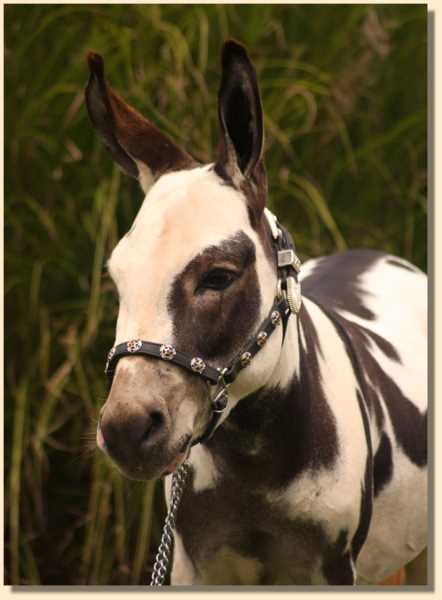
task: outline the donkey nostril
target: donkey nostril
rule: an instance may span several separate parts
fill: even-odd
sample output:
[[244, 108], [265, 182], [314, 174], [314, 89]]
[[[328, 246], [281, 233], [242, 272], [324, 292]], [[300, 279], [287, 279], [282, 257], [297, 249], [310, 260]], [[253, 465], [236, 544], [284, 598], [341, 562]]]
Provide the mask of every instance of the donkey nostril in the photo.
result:
[[100, 428], [103, 438], [102, 448], [113, 458], [123, 464], [132, 464], [135, 460], [139, 461], [141, 452], [143, 456], [157, 446], [161, 446], [167, 434], [167, 416], [160, 408], [137, 406], [130, 413], [116, 410], [104, 413], [100, 423]]
[[164, 421], [164, 417], [162, 412], [158, 411], [154, 411], [151, 413], [151, 417], [152, 423], [156, 426], [157, 426], [161, 425]]

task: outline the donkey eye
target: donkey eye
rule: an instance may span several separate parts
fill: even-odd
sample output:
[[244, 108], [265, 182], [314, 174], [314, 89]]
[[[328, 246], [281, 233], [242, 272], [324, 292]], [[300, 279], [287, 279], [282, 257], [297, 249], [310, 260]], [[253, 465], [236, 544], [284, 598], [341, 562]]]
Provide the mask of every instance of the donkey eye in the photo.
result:
[[238, 273], [224, 269], [213, 269], [204, 275], [198, 285], [197, 291], [202, 291], [206, 289], [209, 289], [221, 291], [227, 289], [238, 277]]

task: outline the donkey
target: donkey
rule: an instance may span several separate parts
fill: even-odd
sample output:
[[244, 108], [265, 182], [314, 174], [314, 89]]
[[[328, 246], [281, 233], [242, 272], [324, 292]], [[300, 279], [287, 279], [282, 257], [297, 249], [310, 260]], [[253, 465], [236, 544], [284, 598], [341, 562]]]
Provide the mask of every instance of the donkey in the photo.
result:
[[93, 126], [117, 163], [131, 176], [137, 177], [146, 196], [130, 230], [119, 242], [108, 261], [108, 270], [118, 290], [119, 306], [115, 342], [107, 361], [113, 384], [100, 414], [96, 443], [127, 477], [142, 480], [163, 477], [168, 498], [172, 473], [187, 459], [190, 473], [176, 520], [171, 585], [226, 584], [343, 584], [376, 583], [415, 559], [425, 550], [427, 541], [426, 364], [427, 345], [426, 276], [409, 262], [380, 251], [349, 250], [307, 261], [298, 277], [299, 263], [289, 234], [266, 207], [267, 183], [263, 157], [263, 115], [255, 70], [243, 45], [228, 39], [222, 49], [222, 74], [218, 102], [220, 136], [214, 163], [201, 165], [119, 97], [106, 83], [102, 56], [89, 52], [90, 77], [86, 89], [86, 104]]

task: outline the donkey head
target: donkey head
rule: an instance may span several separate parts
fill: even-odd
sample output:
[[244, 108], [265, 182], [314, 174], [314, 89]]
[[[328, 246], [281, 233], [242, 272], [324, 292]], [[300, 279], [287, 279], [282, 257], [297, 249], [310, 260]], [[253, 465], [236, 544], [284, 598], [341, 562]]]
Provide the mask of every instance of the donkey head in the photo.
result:
[[[92, 123], [113, 157], [128, 174], [138, 178], [146, 196], [130, 231], [119, 241], [108, 262], [108, 270], [118, 289], [119, 305], [115, 344], [134, 339], [170, 344], [181, 351], [201, 358], [211, 367], [223, 367], [241, 348], [270, 310], [275, 297], [276, 275], [268, 225], [263, 213], [266, 199], [266, 176], [262, 158], [263, 138], [263, 118], [255, 71], [244, 48], [234, 41], [227, 41], [222, 50], [222, 79], [219, 94], [220, 136], [218, 154], [214, 164], [200, 165], [118, 96], [106, 83], [102, 58], [91, 52], [88, 57], [91, 74], [86, 90], [86, 103]], [[175, 365], [153, 358], [130, 356], [118, 360], [109, 396], [102, 409], [97, 438], [99, 443], [127, 476], [145, 480], [172, 471], [184, 458], [191, 444], [205, 429], [211, 414], [210, 403], [211, 387], [200, 378]], [[281, 336], [280, 332], [273, 336], [249, 367], [243, 370], [232, 387], [224, 418], [240, 399], [264, 384], [272, 374], [278, 361]]]

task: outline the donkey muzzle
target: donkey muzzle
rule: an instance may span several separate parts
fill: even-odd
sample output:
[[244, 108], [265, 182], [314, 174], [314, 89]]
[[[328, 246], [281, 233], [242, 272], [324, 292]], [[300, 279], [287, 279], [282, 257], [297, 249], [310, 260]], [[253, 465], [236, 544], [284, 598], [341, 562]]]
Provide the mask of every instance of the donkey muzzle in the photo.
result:
[[129, 357], [120, 361], [113, 380], [109, 396], [101, 412], [101, 416], [97, 432], [97, 444], [115, 463], [126, 476], [136, 479], [152, 479], [170, 471], [178, 465], [190, 446], [190, 442], [200, 412], [199, 407], [206, 407], [206, 399], [202, 397], [204, 388], [194, 382], [192, 377], [182, 373], [181, 369], [142, 357]]

